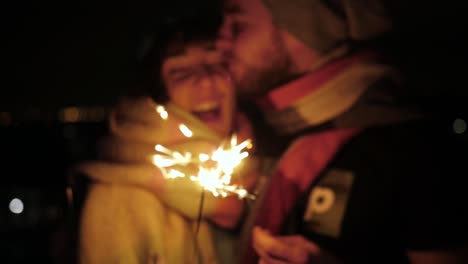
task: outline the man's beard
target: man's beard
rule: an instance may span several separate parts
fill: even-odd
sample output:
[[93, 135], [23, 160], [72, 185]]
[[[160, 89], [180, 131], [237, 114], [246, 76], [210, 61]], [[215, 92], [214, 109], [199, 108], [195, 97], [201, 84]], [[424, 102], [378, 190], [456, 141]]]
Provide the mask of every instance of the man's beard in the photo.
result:
[[269, 91], [287, 82], [290, 78], [289, 63], [283, 62], [279, 64], [273, 63], [266, 68], [254, 67], [256, 66], [243, 64], [244, 70], [242, 76], [237, 77], [240, 79], [233, 78], [236, 82], [238, 94], [242, 96], [251, 97], [256, 97], [265, 95]]
[[229, 56], [232, 64], [234, 63], [233, 68], [230, 69], [237, 88], [237, 92], [240, 96], [251, 97], [256, 97], [265, 95], [269, 91], [291, 80], [292, 72], [292, 64], [291, 60], [283, 46], [279, 44], [279, 39], [268, 52], [261, 53], [255, 61], [259, 63], [250, 63], [235, 56]]

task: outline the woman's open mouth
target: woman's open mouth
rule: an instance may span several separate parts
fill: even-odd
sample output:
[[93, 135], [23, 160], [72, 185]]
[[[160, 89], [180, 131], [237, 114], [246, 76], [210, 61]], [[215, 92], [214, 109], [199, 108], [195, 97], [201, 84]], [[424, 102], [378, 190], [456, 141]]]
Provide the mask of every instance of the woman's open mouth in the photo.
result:
[[192, 115], [193, 114], [199, 118], [204, 122], [208, 123], [219, 122], [221, 118], [221, 112], [222, 114], [221, 105], [218, 103], [208, 103], [206, 104], [200, 105], [196, 110], [192, 111]]

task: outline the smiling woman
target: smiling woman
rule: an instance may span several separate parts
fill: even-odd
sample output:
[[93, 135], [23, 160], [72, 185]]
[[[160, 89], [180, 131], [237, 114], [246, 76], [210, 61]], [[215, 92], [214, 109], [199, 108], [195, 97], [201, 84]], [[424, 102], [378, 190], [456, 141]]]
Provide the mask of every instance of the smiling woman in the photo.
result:
[[234, 87], [225, 65], [224, 57], [215, 47], [214, 41], [221, 21], [220, 16], [212, 15], [203, 18], [193, 17], [177, 21], [171, 21], [154, 33], [148, 34], [143, 51], [141, 69], [143, 83], [142, 85], [143, 91], [150, 95], [158, 104], [170, 101], [186, 111], [200, 118], [207, 125], [222, 136], [232, 133], [234, 128], [235, 96]]
[[[100, 149], [102, 160], [84, 163], [77, 166], [75, 170], [93, 180], [82, 213], [80, 235], [80, 263], [106, 263], [114, 261], [121, 263], [144, 263], [162, 260], [166, 263], [218, 263], [216, 244], [212, 240], [212, 223], [223, 228], [235, 228], [244, 212], [244, 202], [235, 197], [219, 198], [207, 194], [200, 205], [201, 187], [187, 179], [166, 179], [161, 171], [151, 163], [157, 144], [194, 153], [204, 153], [217, 147], [219, 139], [224, 138], [235, 132], [240, 141], [252, 137], [248, 120], [236, 110], [234, 87], [224, 66], [222, 56], [214, 48], [213, 38], [217, 24], [212, 21], [201, 23], [193, 19], [175, 24], [155, 36], [160, 41], [150, 49], [143, 61], [144, 88], [152, 94], [153, 100], [147, 97], [122, 100], [110, 117], [111, 133], [103, 142]], [[210, 136], [202, 137], [194, 133], [192, 137], [181, 136], [179, 130], [181, 121], [171, 114], [162, 116], [155, 103], [169, 103], [177, 107], [192, 120], [196, 120], [210, 132]], [[233, 181], [249, 190], [254, 186], [257, 174], [255, 159], [251, 158], [233, 177]], [[115, 230], [119, 230], [118, 237]]]
[[163, 63], [161, 74], [169, 97], [172, 102], [187, 111], [197, 116], [210, 127], [224, 137], [233, 130], [233, 115], [235, 103], [234, 87], [225, 68], [223, 67], [221, 54], [214, 50], [213, 43], [207, 42], [200, 42], [187, 47], [182, 53], [168, 57]]

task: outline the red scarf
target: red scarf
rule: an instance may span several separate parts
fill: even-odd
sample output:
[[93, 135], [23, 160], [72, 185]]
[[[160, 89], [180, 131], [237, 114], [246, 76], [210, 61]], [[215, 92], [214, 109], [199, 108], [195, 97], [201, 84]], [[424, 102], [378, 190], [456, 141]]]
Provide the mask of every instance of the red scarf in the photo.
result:
[[[254, 212], [253, 226], [259, 226], [270, 231], [274, 235], [278, 235], [284, 223], [297, 201], [309, 188], [345, 143], [358, 133], [361, 129], [353, 128], [338, 129], [309, 134], [297, 138], [290, 146], [280, 160], [277, 169], [270, 179], [263, 194], [258, 200]], [[312, 74], [307, 75], [287, 85], [273, 91], [260, 102], [262, 107], [267, 110], [279, 110], [289, 107], [296, 101], [306, 95], [312, 93], [329, 80], [348, 67], [368, 56], [357, 56], [331, 63]], [[251, 234], [249, 234], [248, 247], [241, 258], [241, 263], [248, 264], [258, 263], [258, 257], [252, 247], [252, 241]]]

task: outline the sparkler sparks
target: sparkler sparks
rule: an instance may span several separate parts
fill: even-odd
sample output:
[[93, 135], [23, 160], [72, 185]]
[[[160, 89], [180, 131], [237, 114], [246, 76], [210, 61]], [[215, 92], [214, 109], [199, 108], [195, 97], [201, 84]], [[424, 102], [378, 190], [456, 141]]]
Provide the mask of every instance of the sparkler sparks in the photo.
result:
[[[199, 153], [198, 159], [192, 158], [192, 153], [188, 152], [182, 153], [174, 151], [159, 144], [155, 146], [155, 150], [160, 154], [153, 155], [153, 163], [160, 168], [166, 178], [173, 179], [186, 177], [193, 181], [198, 183], [202, 188], [209, 191], [216, 197], [220, 196], [225, 198], [229, 195], [237, 195], [239, 199], [247, 198], [254, 199], [256, 198], [241, 186], [230, 183], [235, 169], [249, 154], [244, 150], [253, 147], [250, 138], [237, 145], [237, 136], [234, 135], [228, 140], [223, 141], [220, 145], [211, 155], [207, 153]], [[197, 175], [189, 175], [179, 170], [172, 168], [177, 165], [187, 166], [192, 164], [198, 167]], [[179, 124], [179, 131], [187, 138], [193, 137], [193, 132], [184, 124]], [[162, 119], [167, 120], [169, 115], [163, 106], [157, 105], [156, 110]]]
[[[216, 197], [220, 196], [225, 198], [229, 195], [236, 195], [241, 199], [246, 198], [255, 199], [241, 186], [231, 184], [232, 175], [235, 169], [249, 154], [243, 150], [252, 142], [248, 139], [237, 145], [230, 145], [237, 142], [232, 140], [237, 136], [233, 135], [229, 146], [223, 146], [223, 144], [210, 155], [202, 152], [197, 159], [193, 159], [191, 153], [187, 152], [183, 155], [179, 152], [171, 150], [161, 145], [156, 145], [155, 150], [161, 153], [153, 156], [153, 163], [161, 169], [165, 177], [170, 179], [187, 177], [191, 180], [201, 185], [205, 190], [209, 191]], [[194, 164], [198, 166], [198, 173], [195, 175], [188, 175], [180, 171], [170, 168], [176, 165], [181, 165], [186, 166], [190, 164]]]
[[189, 138], [192, 137], [193, 133], [186, 125], [182, 124], [179, 125], [179, 129], [183, 134], [183, 135]]
[[159, 105], [156, 106], [156, 111], [160, 116], [163, 120], [167, 120], [168, 118], [168, 113], [164, 107], [165, 106]]

